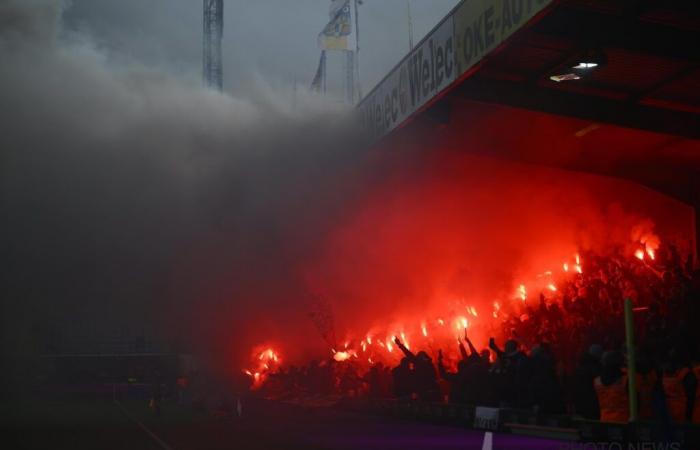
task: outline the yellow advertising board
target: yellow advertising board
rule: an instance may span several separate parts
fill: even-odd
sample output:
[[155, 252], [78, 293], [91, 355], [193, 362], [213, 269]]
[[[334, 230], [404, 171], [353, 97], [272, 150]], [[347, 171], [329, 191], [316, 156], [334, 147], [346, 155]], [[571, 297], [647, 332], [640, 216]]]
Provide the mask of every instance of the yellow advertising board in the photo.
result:
[[433, 29], [358, 105], [358, 111], [366, 128], [375, 139], [392, 131], [442, 92], [454, 84], [459, 77], [473, 67], [489, 53], [501, 44], [537, 14], [555, 0], [464, 0]]
[[487, 54], [497, 47], [537, 14], [550, 4], [554, 0], [466, 0], [453, 14], [455, 28], [457, 67], [460, 75], [469, 70]]

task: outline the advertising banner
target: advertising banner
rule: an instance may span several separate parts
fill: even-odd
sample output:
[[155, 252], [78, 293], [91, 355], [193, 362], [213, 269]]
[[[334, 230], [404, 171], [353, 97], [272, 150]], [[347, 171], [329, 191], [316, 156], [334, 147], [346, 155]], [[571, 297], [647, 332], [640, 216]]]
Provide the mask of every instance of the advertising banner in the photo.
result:
[[392, 130], [428, 101], [448, 86], [455, 80], [457, 72], [455, 56], [454, 27], [452, 17], [448, 17], [385, 78], [361, 103], [359, 107], [363, 122], [374, 137], [380, 137]]
[[497, 430], [499, 426], [499, 408], [494, 408], [477, 406], [475, 412], [475, 416], [473, 426], [478, 429]]
[[480, 61], [484, 56], [502, 43], [538, 13], [550, 4], [553, 0], [466, 0], [454, 13], [455, 33], [457, 48], [457, 61], [459, 76], [467, 71]]
[[372, 91], [360, 103], [358, 107], [363, 123], [373, 138], [379, 138], [390, 132], [470, 69], [554, 0], [465, 0], [437, 27]]

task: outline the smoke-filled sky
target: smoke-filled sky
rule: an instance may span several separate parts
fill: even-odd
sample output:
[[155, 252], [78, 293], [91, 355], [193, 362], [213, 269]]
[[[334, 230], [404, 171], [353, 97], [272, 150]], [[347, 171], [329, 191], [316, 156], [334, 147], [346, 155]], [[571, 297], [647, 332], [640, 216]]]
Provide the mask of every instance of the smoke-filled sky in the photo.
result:
[[[227, 2], [227, 94], [205, 90], [199, 78], [199, 1], [101, 1], [7, 0], [0, 2], [0, 199], [4, 218], [0, 244], [3, 256], [2, 349], [15, 355], [50, 350], [68, 338], [99, 342], [120, 333], [178, 342], [226, 367], [239, 363], [253, 344], [270, 342], [282, 344], [287, 355], [329, 350], [307, 317], [311, 296], [321, 294], [335, 307], [339, 335], [417, 311], [437, 310], [448, 297], [483, 294], [484, 303], [511, 288], [522, 271], [541, 270], [547, 257], [614, 242], [626, 242], [632, 225], [652, 216], [660, 231], [683, 232], [691, 214], [687, 208], [630, 183], [467, 156], [455, 150], [410, 148], [366, 151], [351, 115], [336, 104], [300, 92], [295, 108], [288, 101], [294, 75], [312, 74], [318, 53], [314, 39], [326, 16], [327, 1], [276, 1]], [[367, 80], [381, 76], [400, 56], [406, 43], [394, 35], [402, 21], [393, 14], [405, 2], [366, 0], [367, 39], [378, 42], [369, 58], [386, 59], [382, 64], [367, 64]], [[427, 30], [454, 2], [414, 1], [417, 29]]]
[[[245, 94], [251, 83], [262, 81], [290, 88], [296, 80], [301, 88], [309, 85], [316, 70], [319, 54], [316, 37], [328, 20], [329, 0], [225, 0], [224, 63], [225, 89], [237, 95]], [[72, 0], [71, 6], [66, 12], [67, 25], [71, 28], [89, 32], [97, 44], [113, 58], [120, 59], [130, 58], [150, 64], [158, 64], [180, 72], [198, 75], [201, 71], [202, 25], [200, 0]], [[366, 93], [394, 66], [409, 49], [407, 0], [365, 0], [360, 7], [361, 80]], [[415, 42], [424, 36], [459, 0], [410, 0]], [[342, 80], [339, 64], [329, 63], [329, 86]]]
[[[231, 329], [246, 321], [247, 305], [265, 303], [249, 294], [275, 285], [274, 293], [259, 292], [261, 298], [274, 299], [272, 309], [304, 310], [294, 304], [300, 292], [291, 260], [310, 252], [343, 198], [358, 190], [357, 181], [345, 182], [343, 176], [362, 160], [352, 153], [358, 134], [338, 106], [304, 95], [318, 62], [317, 34], [328, 21], [328, 0], [282, 1], [226, 1], [224, 45], [226, 96], [207, 91], [201, 85], [201, 1], [181, 0], [28, 0], [0, 1], [0, 102], [2, 158], [2, 202], [7, 226], [2, 245], [8, 265], [3, 274], [8, 295], [3, 298], [4, 349], [16, 353], [45, 351], [47, 341], [108, 339], [119, 333], [200, 343], [241, 336]], [[363, 82], [373, 84], [402, 57], [408, 46], [405, 0], [367, 1], [361, 6]], [[454, 5], [455, 0], [411, 1], [416, 41]], [[295, 78], [300, 84], [295, 110], [290, 101]]]
[[[30, 352], [67, 337], [91, 340], [108, 339], [124, 329], [126, 335], [171, 338], [193, 343], [192, 334], [205, 341], [206, 333], [231, 335], [249, 305], [265, 303], [249, 295], [252, 290], [263, 290], [273, 277], [277, 300], [283, 290], [294, 296], [294, 276], [286, 258], [295, 258], [327, 221], [333, 220], [335, 204], [355, 187], [344, 185], [343, 174], [354, 170], [348, 159], [358, 134], [347, 114], [317, 98], [301, 96], [294, 110], [276, 88], [261, 83], [236, 98], [205, 90], [198, 78], [172, 72], [163, 65], [129, 57], [112, 57], [93, 36], [64, 27], [62, 19], [72, 8], [52, 0], [13, 0], [0, 3], [0, 146], [2, 154], [3, 255], [7, 264], [3, 272], [3, 349], [15, 352]], [[119, 19], [117, 2], [110, 2], [101, 20]], [[124, 3], [123, 18], [139, 16]], [[274, 304], [279, 313], [285, 302]]]

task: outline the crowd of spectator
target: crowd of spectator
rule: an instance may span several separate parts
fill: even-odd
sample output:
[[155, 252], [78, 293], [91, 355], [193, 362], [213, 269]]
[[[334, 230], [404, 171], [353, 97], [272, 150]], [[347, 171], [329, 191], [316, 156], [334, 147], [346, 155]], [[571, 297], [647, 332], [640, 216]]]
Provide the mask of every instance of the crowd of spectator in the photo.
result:
[[460, 358], [456, 365], [444, 360], [442, 349], [431, 357], [426, 351], [413, 352], [396, 337], [395, 344], [404, 354], [398, 365], [390, 367], [378, 362], [365, 370], [351, 360], [340, 362], [332, 360], [314, 361], [302, 368], [290, 367], [271, 375], [264, 388], [266, 394], [280, 397], [296, 395], [300, 392], [322, 395], [362, 396], [515, 408], [550, 414], [566, 414], [612, 422], [626, 422], [629, 418], [629, 360], [625, 342], [624, 299], [631, 299], [634, 309], [636, 384], [639, 419], [698, 423], [700, 416], [699, 394], [700, 364], [698, 358], [699, 326], [695, 322], [700, 301], [700, 274], [691, 258], [684, 259], [674, 247], [657, 252], [654, 259], [630, 257], [622, 248], [603, 256], [590, 252], [582, 254], [584, 270], [559, 285], [555, 295], [540, 295], [539, 302], [523, 304], [516, 310], [500, 312], [498, 334], [505, 342], [502, 349], [492, 337], [487, 349], [476, 349], [466, 332], [459, 342]]

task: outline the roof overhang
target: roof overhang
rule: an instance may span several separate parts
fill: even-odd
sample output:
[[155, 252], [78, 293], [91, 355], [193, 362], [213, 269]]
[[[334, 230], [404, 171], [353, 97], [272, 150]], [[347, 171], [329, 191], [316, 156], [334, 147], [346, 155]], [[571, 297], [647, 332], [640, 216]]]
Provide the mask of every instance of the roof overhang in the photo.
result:
[[[385, 128], [384, 141], [420, 143], [427, 148], [438, 145], [522, 161], [625, 178], [641, 183], [690, 203], [698, 205], [700, 166], [700, 49], [697, 44], [700, 33], [700, 2], [685, 1], [564, 0], [555, 2], [482, 0], [470, 3], [480, 5], [481, 15], [486, 7], [502, 12], [505, 4], [542, 4], [520, 28], [483, 55], [472, 67], [457, 73], [454, 80], [393, 126]], [[576, 80], [556, 82], [551, 79], [553, 75], [571, 73], [573, 67], [593, 52], [604, 55], [601, 65], [589, 71], [573, 71], [581, 76]], [[458, 69], [469, 39], [460, 27], [466, 20], [451, 13]], [[380, 83], [382, 113], [391, 120], [391, 99]], [[416, 55], [406, 57], [392, 73], [399, 73]], [[374, 90], [361, 105], [367, 112]], [[400, 80], [397, 84], [397, 99], [401, 96]], [[370, 114], [369, 118], [377, 124], [377, 117]], [[431, 33], [421, 45], [431, 40]]]

